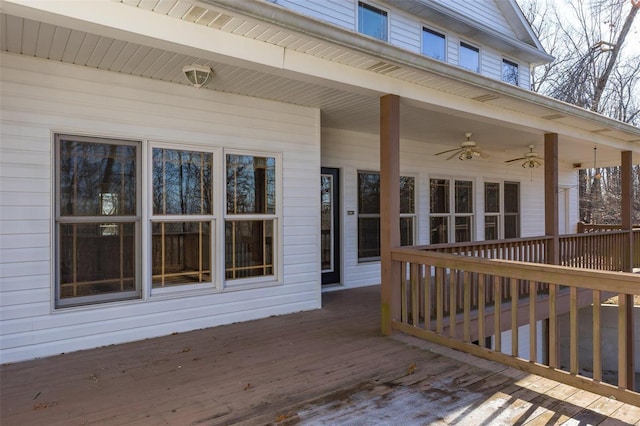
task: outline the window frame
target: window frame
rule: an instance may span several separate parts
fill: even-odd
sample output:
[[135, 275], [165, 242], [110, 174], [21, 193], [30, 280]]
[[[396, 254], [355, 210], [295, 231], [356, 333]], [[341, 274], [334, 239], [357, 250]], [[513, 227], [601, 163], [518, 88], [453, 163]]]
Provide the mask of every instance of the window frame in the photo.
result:
[[[501, 63], [502, 67], [501, 71], [501, 79], [502, 81], [515, 86], [520, 86], [520, 78], [519, 71], [520, 73], [519, 65], [517, 62], [503, 57]], [[509, 66], [515, 69], [515, 82], [508, 80], [505, 76], [505, 66]]]
[[[462, 40], [460, 40], [458, 47], [458, 64], [461, 68], [477, 73], [481, 73], [481, 49], [480, 47]], [[473, 51], [477, 53], [477, 69], [470, 68], [462, 64], [461, 60], [463, 48], [469, 51]]]
[[[497, 229], [497, 239], [500, 240], [505, 239], [507, 217], [511, 216], [516, 218], [517, 236], [512, 238], [520, 238], [521, 232], [521, 209], [520, 190], [521, 186], [520, 182], [500, 180], [486, 180], [483, 186], [485, 229], [484, 241], [486, 239], [486, 217], [489, 216], [498, 218]], [[487, 212], [486, 185], [488, 184], [495, 184], [499, 185], [498, 197], [499, 207], [499, 212]], [[506, 210], [505, 185], [516, 185], [518, 193], [517, 211], [507, 213]]]
[[[360, 174], [378, 175], [378, 185], [380, 184], [380, 172], [364, 170], [358, 170], [356, 179], [357, 185], [357, 232], [356, 230], [357, 242], [356, 246], [358, 263], [367, 263], [380, 261], [380, 255], [376, 256], [360, 257], [360, 219], [377, 219], [380, 226], [380, 217], [379, 202], [378, 204], [378, 213], [361, 213], [359, 206], [360, 204]], [[417, 229], [417, 208], [416, 197], [418, 193], [418, 178], [411, 174], [400, 175], [400, 179], [413, 179], [413, 212], [407, 213], [400, 212], [400, 221], [409, 219], [412, 225], [411, 236], [411, 242], [407, 246], [415, 245]], [[380, 239], [380, 230], [378, 227], [378, 239]], [[378, 194], [381, 189], [378, 187]], [[399, 182], [399, 192], [401, 182]]]
[[[108, 303], [137, 299], [142, 299], [145, 285], [143, 278], [142, 255], [143, 233], [142, 219], [143, 203], [142, 183], [144, 179], [143, 170], [143, 141], [134, 139], [98, 136], [89, 136], [65, 132], [56, 132], [51, 134], [53, 139], [53, 166], [52, 193], [54, 197], [52, 221], [53, 249], [53, 296], [52, 301], [54, 310], [60, 310], [72, 308], [81, 308]], [[61, 141], [67, 139], [82, 143], [92, 143], [100, 145], [130, 146], [135, 147], [135, 171], [136, 175], [135, 188], [136, 192], [135, 203], [135, 211], [133, 215], [80, 215], [74, 216], [61, 214], [61, 201], [62, 197], [61, 184]], [[134, 265], [134, 290], [116, 292], [67, 298], [61, 298], [61, 281], [62, 277], [61, 264], [61, 226], [66, 224], [77, 225], [106, 224], [123, 223], [133, 223], [134, 235], [133, 239]]]
[[[282, 186], [282, 153], [271, 151], [224, 149], [221, 156], [222, 170], [222, 184], [221, 221], [221, 235], [220, 240], [222, 251], [220, 259], [222, 260], [221, 273], [225, 289], [259, 286], [270, 283], [282, 283], [283, 260], [281, 255], [282, 251], [281, 243], [283, 234], [282, 227], [282, 205], [283, 201]], [[275, 206], [274, 213], [254, 213], [248, 214], [228, 213], [227, 206], [227, 155], [249, 156], [256, 157], [273, 158], [275, 164], [274, 168], [275, 176]], [[261, 221], [272, 221], [272, 263], [273, 273], [268, 275], [234, 278], [227, 278], [226, 255], [227, 246], [226, 235], [226, 226], [228, 222], [238, 222]]]
[[[391, 28], [390, 23], [390, 10], [369, 1], [359, 0], [355, 2], [356, 10], [356, 22], [355, 29], [357, 33], [378, 40], [386, 42], [390, 41]], [[377, 37], [362, 31], [361, 28], [360, 9], [361, 5], [365, 8], [374, 11], [378, 12], [385, 17], [385, 38]]]
[[[436, 30], [429, 26], [423, 24], [421, 33], [420, 42], [421, 42], [420, 51], [422, 55], [442, 62], [447, 62], [448, 54], [448, 38], [446, 33], [438, 30]], [[425, 32], [433, 35], [439, 37], [441, 37], [444, 43], [443, 50], [443, 58], [441, 59], [434, 56], [430, 55], [425, 52], [425, 41], [424, 36]]]
[[[477, 212], [477, 203], [475, 190], [476, 183], [475, 179], [462, 177], [447, 177], [431, 176], [429, 179], [429, 209], [428, 230], [429, 244], [446, 244], [462, 242], [471, 242], [476, 240], [475, 219]], [[443, 181], [447, 183], [448, 197], [445, 201], [448, 206], [448, 212], [433, 212], [431, 206], [432, 202], [431, 195], [431, 188], [434, 181]], [[457, 182], [471, 182], [470, 194], [471, 212], [458, 212], [456, 208]], [[432, 233], [432, 219], [441, 218], [445, 221], [447, 228], [446, 234], [447, 238], [447, 242], [433, 242], [431, 237]], [[469, 234], [471, 239], [468, 241], [456, 241], [456, 218], [468, 218], [469, 224]]]
[[[195, 290], [220, 289], [217, 258], [219, 250], [218, 237], [218, 225], [219, 197], [217, 197], [217, 190], [222, 184], [219, 179], [220, 173], [216, 170], [220, 167], [218, 159], [220, 154], [218, 148], [204, 145], [184, 144], [165, 142], [149, 141], [147, 145], [147, 202], [148, 210], [145, 229], [147, 234], [146, 238], [148, 255], [145, 260], [148, 272], [148, 290], [151, 297], [185, 292]], [[153, 187], [153, 155], [154, 149], [198, 152], [212, 154], [211, 187], [211, 214], [160, 214], [154, 212], [153, 198], [154, 194]], [[180, 284], [156, 287], [154, 286], [153, 265], [153, 224], [158, 223], [179, 223], [182, 222], [200, 222], [209, 223], [211, 240], [209, 245], [210, 259], [210, 281], [186, 284]]]

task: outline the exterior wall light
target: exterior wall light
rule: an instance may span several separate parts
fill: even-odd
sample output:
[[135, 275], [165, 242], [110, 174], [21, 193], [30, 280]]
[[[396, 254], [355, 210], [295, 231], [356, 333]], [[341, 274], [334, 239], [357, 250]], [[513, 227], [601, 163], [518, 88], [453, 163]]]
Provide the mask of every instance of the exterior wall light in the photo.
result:
[[205, 85], [210, 81], [213, 71], [210, 67], [200, 65], [193, 64], [189, 65], [185, 65], [182, 70], [184, 74], [187, 79], [194, 87], [199, 88]]

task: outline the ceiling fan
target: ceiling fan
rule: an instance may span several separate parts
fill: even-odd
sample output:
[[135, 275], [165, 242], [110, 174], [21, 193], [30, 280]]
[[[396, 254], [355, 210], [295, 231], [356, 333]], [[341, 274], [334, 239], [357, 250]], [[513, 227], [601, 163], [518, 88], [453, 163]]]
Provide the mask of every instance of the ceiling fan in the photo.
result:
[[465, 133], [466, 140], [462, 142], [460, 147], [453, 149], [440, 152], [434, 155], [440, 155], [449, 153], [453, 153], [445, 160], [449, 160], [457, 156], [459, 160], [471, 159], [475, 156], [480, 157], [480, 152], [476, 148], [477, 145], [475, 141], [470, 140], [472, 133]]
[[522, 167], [525, 168], [536, 168], [542, 166], [542, 158], [538, 154], [538, 153], [534, 151], [534, 145], [529, 145], [529, 152], [527, 152], [521, 157], [505, 161], [505, 163], [510, 163], [523, 160]]

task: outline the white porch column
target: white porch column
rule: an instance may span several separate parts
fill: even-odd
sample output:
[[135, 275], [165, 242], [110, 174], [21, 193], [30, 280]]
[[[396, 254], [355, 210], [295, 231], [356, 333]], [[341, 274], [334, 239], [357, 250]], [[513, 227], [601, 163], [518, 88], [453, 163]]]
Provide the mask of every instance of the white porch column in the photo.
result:
[[395, 285], [400, 276], [400, 266], [398, 262], [391, 262], [391, 248], [400, 246], [400, 203], [399, 184], [400, 180], [399, 163], [400, 122], [399, 117], [399, 97], [395, 95], [386, 95], [380, 98], [380, 220], [381, 268], [381, 329], [384, 336], [392, 333], [392, 320], [400, 318], [400, 294]]

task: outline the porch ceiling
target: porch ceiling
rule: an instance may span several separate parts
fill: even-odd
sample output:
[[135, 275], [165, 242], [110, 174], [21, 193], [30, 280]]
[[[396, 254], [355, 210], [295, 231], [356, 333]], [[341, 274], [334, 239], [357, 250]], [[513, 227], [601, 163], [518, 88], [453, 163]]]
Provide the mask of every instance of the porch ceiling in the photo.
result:
[[[529, 144], [536, 144], [541, 151], [544, 132], [556, 131], [557, 126], [589, 132], [601, 140], [603, 134], [612, 142], [599, 145], [598, 157], [601, 164], [619, 164], [621, 144], [640, 153], [640, 130], [610, 120], [586, 119], [569, 106], [481, 76], [472, 75], [461, 69], [404, 52], [405, 62], [392, 62], [371, 51], [334, 44], [311, 35], [242, 16], [236, 11], [217, 8], [204, 3], [179, 0], [122, 0], [121, 8], [131, 6], [156, 16], [160, 15], [259, 41], [371, 73], [420, 90], [425, 88], [477, 104], [477, 112], [463, 111], [403, 98], [401, 132], [403, 138], [427, 142], [436, 145], [425, 148], [436, 152], [443, 145], [457, 146], [467, 131], [491, 156], [508, 158], [521, 155]], [[321, 109], [322, 126], [377, 134], [379, 127], [379, 96], [385, 93], [275, 68], [254, 66], [212, 55], [208, 58], [195, 49], [181, 49], [170, 43], [140, 42], [140, 37], [110, 36], [98, 25], [74, 25], [72, 20], [64, 21], [70, 25], [56, 25], [32, 18], [37, 15], [26, 13], [2, 14], [0, 18], [0, 49], [7, 52], [186, 85], [181, 68], [187, 64], [197, 63], [211, 66], [215, 73], [207, 88], [222, 91], [292, 103]], [[591, 164], [593, 142], [585, 142], [573, 136], [560, 132], [560, 157], [563, 162]], [[519, 124], [500, 119], [500, 110], [506, 115], [520, 115], [528, 117]], [[365, 47], [378, 42], [349, 34], [363, 40]], [[548, 127], [537, 125], [536, 120], [550, 123]], [[347, 32], [343, 29], [331, 27], [332, 31]], [[493, 114], [485, 114], [483, 109], [491, 109]], [[472, 83], [473, 78], [481, 80], [479, 84]], [[381, 42], [380, 50], [389, 49]], [[533, 96], [536, 103], [525, 100]]]

